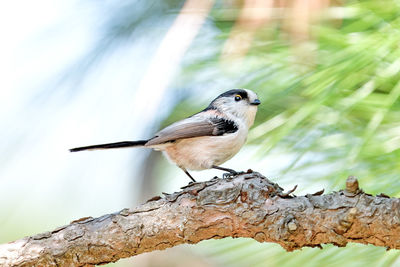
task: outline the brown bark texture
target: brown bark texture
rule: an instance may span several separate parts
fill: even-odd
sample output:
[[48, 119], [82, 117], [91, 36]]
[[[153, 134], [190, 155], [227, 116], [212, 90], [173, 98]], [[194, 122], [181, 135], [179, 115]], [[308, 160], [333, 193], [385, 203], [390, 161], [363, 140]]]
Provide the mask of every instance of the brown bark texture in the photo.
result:
[[106, 263], [147, 252], [164, 249], [185, 243], [194, 244], [211, 238], [240, 237], [252, 238], [260, 242], [272, 242], [280, 244], [284, 249], [290, 251], [304, 247], [319, 247], [323, 244], [332, 244], [345, 247], [348, 242], [352, 242], [382, 246], [392, 249], [400, 249], [400, 200], [383, 195], [374, 196], [364, 193], [359, 189], [357, 179], [348, 177], [345, 190], [328, 194], [320, 192], [303, 196], [294, 196], [283, 192], [283, 189], [260, 174], [248, 172], [235, 177], [222, 179], [216, 178], [206, 182], [193, 183], [182, 188], [182, 191], [153, 198], [146, 203], [134, 209], [129, 209], [95, 218], [89, 217], [80, 219], [51, 231], [0, 245], [0, 266], [87, 266]]

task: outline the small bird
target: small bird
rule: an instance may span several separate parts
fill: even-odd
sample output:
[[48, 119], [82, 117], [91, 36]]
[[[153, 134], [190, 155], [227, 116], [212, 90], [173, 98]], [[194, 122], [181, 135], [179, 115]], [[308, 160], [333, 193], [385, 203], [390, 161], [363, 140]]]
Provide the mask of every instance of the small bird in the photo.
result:
[[261, 103], [257, 96], [253, 91], [246, 89], [232, 89], [218, 96], [203, 110], [185, 119], [176, 122], [159, 131], [151, 138], [147, 140], [127, 141], [80, 147], [70, 149], [71, 152], [75, 152], [87, 150], [107, 149], [133, 147], [138, 147], [151, 148], [157, 150], [162, 151], [166, 157], [184, 171], [190, 178], [193, 182], [197, 182], [187, 170], [203, 170], [212, 168], [226, 171], [231, 175], [235, 175], [238, 173], [232, 169], [222, 167], [218, 166], [230, 159], [241, 149], [247, 138], [249, 128], [253, 125], [257, 110], [257, 106]]

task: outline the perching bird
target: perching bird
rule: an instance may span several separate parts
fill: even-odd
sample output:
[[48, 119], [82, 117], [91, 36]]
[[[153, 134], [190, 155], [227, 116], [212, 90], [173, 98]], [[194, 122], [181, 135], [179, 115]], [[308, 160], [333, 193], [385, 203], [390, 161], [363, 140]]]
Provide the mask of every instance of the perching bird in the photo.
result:
[[185, 119], [176, 122], [170, 125], [158, 132], [151, 138], [147, 140], [127, 141], [81, 147], [70, 149], [71, 152], [90, 150], [135, 147], [144, 147], [162, 151], [168, 158], [180, 168], [195, 182], [195, 180], [187, 170], [203, 170], [212, 168], [226, 171], [234, 175], [238, 173], [231, 169], [218, 166], [231, 158], [241, 149], [247, 138], [249, 128], [253, 125], [258, 106], [261, 102], [253, 91], [246, 89], [232, 89], [220, 95], [211, 102], [207, 108]]

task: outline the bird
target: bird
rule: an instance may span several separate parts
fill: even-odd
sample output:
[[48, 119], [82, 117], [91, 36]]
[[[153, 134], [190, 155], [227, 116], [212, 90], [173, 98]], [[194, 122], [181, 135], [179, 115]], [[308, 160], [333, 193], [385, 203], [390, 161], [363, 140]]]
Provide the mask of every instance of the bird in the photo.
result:
[[127, 141], [94, 145], [74, 148], [70, 149], [71, 152], [75, 152], [88, 150], [109, 149], [135, 147], [150, 148], [161, 152], [173, 163], [183, 170], [188, 177], [194, 182], [197, 182], [189, 172], [189, 170], [194, 170], [217, 169], [227, 172], [224, 177], [233, 176], [239, 174], [235, 170], [219, 166], [233, 157], [239, 151], [246, 141], [249, 129], [253, 125], [259, 104], [262, 104], [256, 93], [248, 89], [231, 89], [219, 95], [203, 110], [191, 116], [176, 122], [155, 133], [153, 137], [147, 140]]

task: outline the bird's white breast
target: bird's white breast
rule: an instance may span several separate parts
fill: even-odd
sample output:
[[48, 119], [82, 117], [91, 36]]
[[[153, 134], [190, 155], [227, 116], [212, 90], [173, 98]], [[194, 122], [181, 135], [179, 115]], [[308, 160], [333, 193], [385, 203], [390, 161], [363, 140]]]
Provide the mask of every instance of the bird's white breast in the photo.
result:
[[218, 136], [207, 136], [190, 138], [178, 140], [172, 143], [166, 144], [162, 147], [159, 147], [170, 160], [180, 167], [190, 170], [202, 170], [211, 168], [214, 165], [219, 165], [230, 159], [238, 152], [245, 142], [247, 137], [248, 132], [247, 127], [241, 124], [236, 132]]

